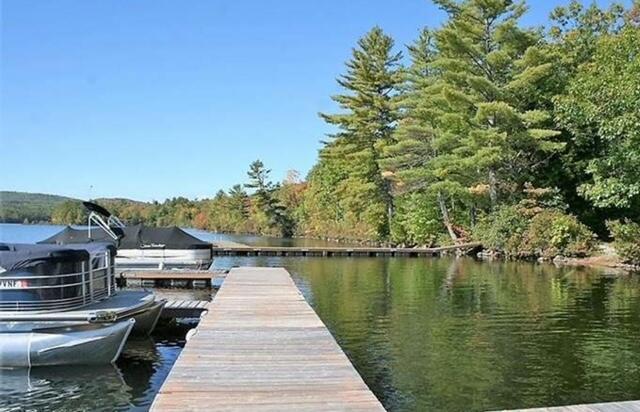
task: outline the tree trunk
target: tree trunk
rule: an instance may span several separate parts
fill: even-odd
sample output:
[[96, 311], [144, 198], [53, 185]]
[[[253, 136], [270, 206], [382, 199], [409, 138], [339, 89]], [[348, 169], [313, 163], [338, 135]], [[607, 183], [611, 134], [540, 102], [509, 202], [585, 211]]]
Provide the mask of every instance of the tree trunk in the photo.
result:
[[492, 210], [496, 205], [497, 203], [498, 192], [497, 194], [497, 180], [495, 172], [493, 169], [489, 169], [489, 192]]
[[470, 210], [470, 217], [471, 227], [474, 228], [475, 228], [477, 218], [477, 214], [476, 205], [474, 202]]
[[384, 182], [385, 194], [387, 210], [387, 219], [389, 235], [391, 232], [392, 222], [395, 213], [395, 209], [393, 200], [393, 196], [391, 190], [391, 185], [389, 181], [385, 179]]
[[454, 243], [457, 243], [458, 238], [453, 228], [453, 226], [450, 220], [449, 214], [444, 197], [441, 192], [438, 192], [438, 201], [441, 212], [442, 213], [443, 221]]

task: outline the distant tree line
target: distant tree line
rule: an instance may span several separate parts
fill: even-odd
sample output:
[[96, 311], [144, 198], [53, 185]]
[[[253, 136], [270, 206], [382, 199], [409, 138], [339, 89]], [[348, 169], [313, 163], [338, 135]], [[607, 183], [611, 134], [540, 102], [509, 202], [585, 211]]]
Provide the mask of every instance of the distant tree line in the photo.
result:
[[46, 222], [50, 221], [52, 213], [55, 207], [66, 201], [71, 200], [70, 198], [60, 196], [36, 193], [28, 193], [9, 191], [0, 191], [0, 223], [31, 223]]
[[178, 198], [159, 203], [109, 205], [125, 220], [160, 225], [175, 224], [219, 231], [356, 240], [417, 246], [480, 240], [486, 247], [506, 255], [522, 257], [582, 256], [593, 252], [596, 236], [607, 240], [613, 235], [629, 261], [640, 261], [638, 240], [640, 212], [640, 2], [636, 0], [629, 8], [615, 3], [605, 10], [594, 4], [586, 7], [574, 0], [551, 13], [549, 28], [525, 27], [519, 22], [527, 9], [525, 3], [508, 0], [432, 0], [448, 17], [440, 27], [422, 29], [414, 42], [401, 51], [381, 28], [375, 26], [358, 41], [343, 75], [336, 79], [343, 92], [333, 97], [340, 110], [320, 115], [335, 130], [325, 139], [318, 160], [304, 181], [294, 174], [280, 183], [274, 183], [266, 166], [258, 160], [249, 167], [248, 182], [217, 193], [213, 199], [194, 201]]
[[[211, 199], [193, 200], [182, 197], [168, 199], [163, 202], [140, 202], [127, 199], [93, 199], [93, 201], [105, 207], [127, 224], [132, 225], [141, 223], [153, 226], [169, 226], [192, 227], [226, 233], [244, 233], [286, 237], [296, 235], [297, 217], [296, 212], [299, 208], [303, 198], [305, 183], [300, 181], [299, 173], [295, 171], [288, 172], [287, 178], [279, 183], [274, 183], [270, 177], [271, 171], [258, 159], [249, 166], [247, 183], [234, 185], [228, 192], [221, 190]], [[88, 215], [80, 200], [69, 199], [58, 204], [53, 210], [48, 220], [55, 224], [81, 225], [86, 223]]]

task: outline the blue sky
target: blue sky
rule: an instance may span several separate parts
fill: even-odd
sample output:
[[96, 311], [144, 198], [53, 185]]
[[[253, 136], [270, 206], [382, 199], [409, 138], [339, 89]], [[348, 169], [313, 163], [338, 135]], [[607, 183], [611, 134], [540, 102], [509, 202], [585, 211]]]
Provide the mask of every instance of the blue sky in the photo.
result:
[[[171, 196], [207, 197], [236, 183], [244, 183], [249, 163], [259, 157], [273, 170], [273, 179], [280, 180], [290, 168], [305, 174], [314, 163], [324, 134], [329, 130], [316, 113], [336, 110], [330, 96], [339, 92], [335, 81], [358, 38], [376, 24], [395, 38], [399, 49], [413, 40], [421, 26], [437, 26], [444, 16], [427, 0], [328, 0], [318, 1], [282, 0], [243, 1], [77, 0], [0, 0], [2, 8], [0, 110], [0, 152], [3, 168], [0, 190], [32, 191], [80, 197], [125, 197], [142, 200], [162, 200]], [[533, 1], [523, 24], [544, 25], [551, 10], [566, 1]]]

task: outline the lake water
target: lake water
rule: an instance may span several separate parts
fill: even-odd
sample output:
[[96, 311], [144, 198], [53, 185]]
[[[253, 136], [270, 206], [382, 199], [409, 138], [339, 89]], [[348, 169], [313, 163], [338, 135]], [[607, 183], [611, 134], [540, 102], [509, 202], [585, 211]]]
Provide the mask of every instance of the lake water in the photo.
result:
[[[592, 269], [563, 268], [519, 262], [491, 263], [449, 258], [331, 258], [221, 257], [213, 263], [217, 267], [240, 265], [282, 266], [288, 269], [307, 300], [326, 324], [372, 390], [390, 411], [468, 411], [606, 401], [640, 399], [640, 276], [615, 275]], [[90, 372], [94, 379], [87, 379], [87, 371], [32, 370], [29, 379], [17, 372], [0, 376], [0, 409], [116, 409], [125, 410], [146, 409], [180, 351], [182, 334], [173, 332], [149, 342], [127, 345], [124, 356], [115, 367]], [[34, 241], [54, 233], [60, 228], [13, 225], [0, 225], [0, 240]], [[255, 244], [298, 241], [231, 236], [232, 240]], [[210, 240], [222, 235], [193, 231], [198, 236]]]

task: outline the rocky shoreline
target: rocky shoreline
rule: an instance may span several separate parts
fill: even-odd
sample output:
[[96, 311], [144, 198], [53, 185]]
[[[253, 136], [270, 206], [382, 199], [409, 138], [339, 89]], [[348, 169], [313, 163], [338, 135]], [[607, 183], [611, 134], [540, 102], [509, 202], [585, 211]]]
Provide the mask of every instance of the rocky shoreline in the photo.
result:
[[[559, 255], [552, 258], [548, 258], [540, 257], [535, 260], [541, 263], [552, 263], [557, 266], [565, 266], [588, 267], [614, 269], [622, 272], [629, 273], [640, 272], [640, 265], [627, 264], [621, 261], [619, 257], [611, 246], [607, 244], [600, 245], [600, 254], [594, 256], [584, 257], [568, 257]], [[477, 258], [485, 260], [494, 260], [505, 259], [501, 253], [495, 251], [483, 250], [477, 254]], [[518, 261], [523, 259], [514, 259]]]

